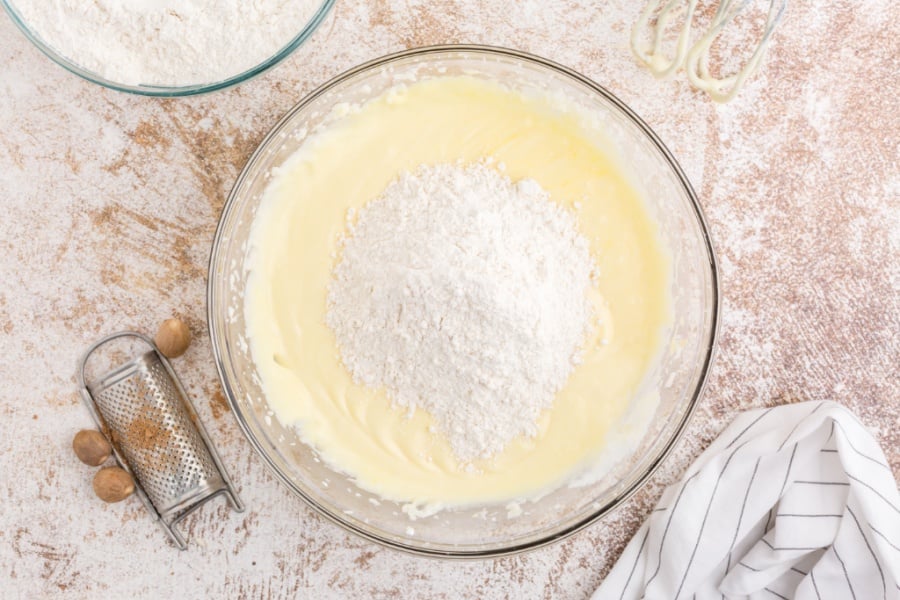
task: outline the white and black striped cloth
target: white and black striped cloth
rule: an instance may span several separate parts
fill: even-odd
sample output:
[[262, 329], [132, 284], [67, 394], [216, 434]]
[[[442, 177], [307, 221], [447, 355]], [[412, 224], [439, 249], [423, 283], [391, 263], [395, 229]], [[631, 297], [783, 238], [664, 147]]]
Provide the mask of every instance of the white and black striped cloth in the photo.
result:
[[834, 402], [807, 402], [742, 413], [694, 463], [680, 482], [667, 489], [653, 512], [594, 595], [592, 600], [707, 600], [740, 599], [859, 600], [900, 600], [900, 497], [894, 477], [877, 442], [853, 414]]

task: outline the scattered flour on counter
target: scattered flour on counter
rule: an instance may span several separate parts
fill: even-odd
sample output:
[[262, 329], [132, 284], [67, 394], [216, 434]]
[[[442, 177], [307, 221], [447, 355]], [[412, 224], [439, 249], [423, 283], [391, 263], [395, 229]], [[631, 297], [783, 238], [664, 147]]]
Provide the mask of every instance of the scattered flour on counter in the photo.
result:
[[484, 163], [467, 166], [446, 164], [420, 167], [415, 173], [402, 173], [382, 195], [348, 219], [348, 229], [328, 292], [327, 324], [335, 333], [342, 360], [357, 383], [385, 388], [394, 404], [411, 412], [420, 406], [433, 416], [437, 432], [446, 436], [457, 458], [465, 464], [500, 452], [514, 437], [536, 435], [538, 415], [550, 405], [580, 359], [581, 348], [591, 330], [592, 305], [589, 298], [596, 270], [586, 239], [577, 231], [575, 216], [554, 202], [534, 179], [514, 182]]
[[265, 61], [289, 43], [310, 21], [321, 4], [319, 0], [80, 0], [12, 0], [13, 7], [32, 31], [56, 51], [78, 65], [111, 81], [131, 85], [183, 86], [218, 82], [243, 72]]

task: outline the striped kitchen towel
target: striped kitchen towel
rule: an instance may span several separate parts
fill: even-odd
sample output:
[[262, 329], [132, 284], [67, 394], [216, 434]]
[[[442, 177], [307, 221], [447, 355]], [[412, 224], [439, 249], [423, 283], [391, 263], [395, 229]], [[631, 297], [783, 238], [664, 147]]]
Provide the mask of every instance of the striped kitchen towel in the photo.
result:
[[657, 506], [594, 595], [594, 599], [690, 600], [744, 599], [855, 600], [900, 600], [900, 497], [894, 477], [877, 442], [853, 414], [834, 402], [807, 402], [742, 413], [694, 463], [679, 483], [667, 488]]

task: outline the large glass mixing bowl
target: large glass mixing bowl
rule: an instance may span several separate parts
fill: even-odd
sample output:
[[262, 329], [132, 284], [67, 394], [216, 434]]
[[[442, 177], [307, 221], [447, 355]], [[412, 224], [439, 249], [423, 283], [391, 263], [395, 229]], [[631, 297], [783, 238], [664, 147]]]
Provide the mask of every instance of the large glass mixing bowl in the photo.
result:
[[[214, 240], [209, 273], [208, 318], [217, 367], [234, 414], [250, 442], [281, 481], [325, 517], [366, 538], [409, 552], [446, 557], [480, 557], [515, 553], [560, 540], [608, 513], [635, 491], [658, 466], [679, 437], [700, 396], [714, 351], [718, 309], [717, 273], [713, 251], [695, 193], [673, 156], [646, 124], [610, 92], [577, 73], [543, 59], [504, 49], [470, 46], [442, 46], [412, 50], [375, 60], [342, 74], [307, 96], [275, 126], [247, 163], [228, 198]], [[641, 433], [630, 450], [612, 461], [606, 474], [592, 483], [562, 487], [533, 502], [524, 503], [521, 515], [500, 505], [447, 510], [411, 522], [397, 503], [386, 501], [357, 486], [351, 478], [330, 468], [291, 428], [280, 423], [268, 407], [246, 341], [243, 298], [247, 275], [244, 266], [249, 231], [273, 167], [281, 165], [315, 128], [333, 117], [335, 104], [365, 102], [402, 81], [463, 73], [501, 83], [511, 88], [550, 94], [578, 106], [611, 146], [659, 226], [661, 242], [671, 259], [671, 289], [673, 322], [662, 343], [658, 364], [646, 375], [642, 390], [658, 393], [659, 401], [650, 410], [634, 408], [623, 419], [623, 428], [637, 424]]]

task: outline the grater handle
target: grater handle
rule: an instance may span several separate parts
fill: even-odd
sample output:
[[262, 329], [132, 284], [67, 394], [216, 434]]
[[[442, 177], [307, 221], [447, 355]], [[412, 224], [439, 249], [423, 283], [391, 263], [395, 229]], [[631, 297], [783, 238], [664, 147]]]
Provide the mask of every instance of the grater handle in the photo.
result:
[[[80, 388], [86, 392], [88, 388], [85, 373], [87, 363], [93, 353], [107, 343], [113, 340], [121, 338], [130, 337], [135, 338], [145, 343], [151, 349], [159, 353], [157, 348], [151, 339], [141, 333], [130, 331], [121, 331], [109, 335], [92, 344], [82, 356], [79, 362], [78, 375]], [[93, 414], [96, 410], [92, 401], [88, 404]]]

